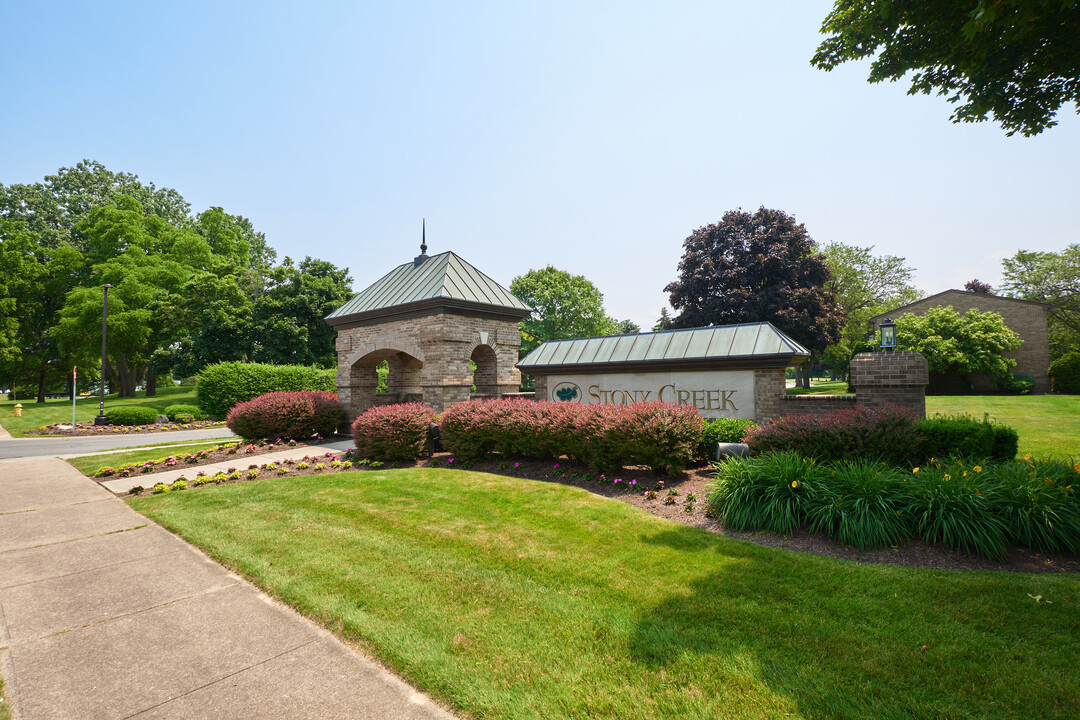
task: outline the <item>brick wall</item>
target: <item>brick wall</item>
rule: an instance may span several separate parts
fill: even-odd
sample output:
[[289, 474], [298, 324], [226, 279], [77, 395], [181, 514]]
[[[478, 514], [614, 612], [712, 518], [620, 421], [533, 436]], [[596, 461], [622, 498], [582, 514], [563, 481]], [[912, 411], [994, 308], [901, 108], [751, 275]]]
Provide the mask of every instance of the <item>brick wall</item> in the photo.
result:
[[[958, 290], [948, 290], [872, 319], [875, 333], [886, 316], [895, 321], [900, 316], [911, 313], [921, 315], [933, 307], [952, 306], [960, 315], [973, 308], [982, 312], [995, 312], [1001, 315], [1006, 325], [1020, 336], [1024, 344], [1016, 351], [1007, 353], [1006, 357], [1017, 360], [1017, 364], [1013, 369], [1014, 373], [1030, 376], [1036, 383], [1035, 393], [1045, 393], [1049, 391], [1050, 383], [1047, 372], [1050, 363], [1047, 316], [1049, 306], [1044, 304]], [[978, 374], [971, 378], [976, 390], [982, 392], [997, 390], [994, 379]]]

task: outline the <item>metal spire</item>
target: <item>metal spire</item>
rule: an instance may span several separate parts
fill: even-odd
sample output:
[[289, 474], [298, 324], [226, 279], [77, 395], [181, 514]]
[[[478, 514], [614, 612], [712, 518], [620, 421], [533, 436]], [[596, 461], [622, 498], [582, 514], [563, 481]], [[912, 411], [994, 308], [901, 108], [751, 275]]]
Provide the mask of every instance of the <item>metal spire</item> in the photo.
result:
[[428, 259], [427, 253], [426, 236], [426, 217], [422, 222], [422, 242], [420, 248], [422, 253], [414, 259], [414, 268], [421, 266], [426, 259]]

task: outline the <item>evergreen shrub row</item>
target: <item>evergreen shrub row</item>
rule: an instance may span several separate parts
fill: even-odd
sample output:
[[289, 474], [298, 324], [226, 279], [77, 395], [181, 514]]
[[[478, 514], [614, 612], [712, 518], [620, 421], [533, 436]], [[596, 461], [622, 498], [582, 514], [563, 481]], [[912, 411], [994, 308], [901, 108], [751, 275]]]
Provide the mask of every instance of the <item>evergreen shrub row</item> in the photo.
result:
[[819, 416], [791, 415], [749, 430], [745, 439], [753, 455], [777, 451], [791, 451], [822, 462], [860, 458], [902, 466], [922, 463], [931, 457], [961, 456], [1006, 461], [1016, 457], [1019, 435], [1011, 428], [964, 416], [921, 419], [905, 409], [897, 406], [874, 407], [854, 406]]
[[703, 432], [703, 421], [695, 408], [660, 402], [642, 402], [627, 406], [505, 399], [459, 403], [445, 411], [440, 421], [441, 442], [454, 455], [466, 460], [481, 459], [493, 451], [506, 455], [547, 458], [565, 455], [597, 472], [606, 471], [626, 465], [647, 465], [656, 472], [671, 474], [680, 472], [695, 458]]
[[335, 391], [335, 370], [298, 365], [276, 365], [236, 362], [221, 362], [207, 367], [199, 373], [196, 391], [199, 406], [211, 417], [221, 419], [237, 404], [271, 392], [318, 391]]
[[344, 419], [344, 412], [335, 393], [327, 391], [297, 391], [293, 392], [271, 392], [238, 404], [229, 411], [226, 422], [229, 429], [246, 440], [282, 437], [300, 439], [312, 436], [333, 434]]
[[436, 420], [436, 411], [424, 403], [404, 403], [373, 407], [356, 418], [352, 425], [353, 438], [359, 453], [365, 458], [380, 461], [407, 461], [417, 458], [423, 451], [427, 442], [429, 425]]
[[156, 409], [148, 407], [134, 405], [132, 406], [122, 406], [107, 408], [105, 414], [111, 425], [124, 425], [128, 426], [152, 424], [157, 423], [158, 413]]
[[1025, 459], [995, 464], [958, 459], [938, 460], [907, 470], [865, 460], [820, 463], [793, 452], [779, 452], [753, 458], [731, 458], [717, 465], [716, 480], [707, 488], [706, 511], [734, 530], [764, 530], [788, 535], [799, 528], [823, 532], [846, 544], [866, 550], [892, 546], [914, 538], [998, 560], [1004, 559], [1010, 545], [1022, 545], [1036, 552], [1080, 554], [1080, 467], [1065, 462]]

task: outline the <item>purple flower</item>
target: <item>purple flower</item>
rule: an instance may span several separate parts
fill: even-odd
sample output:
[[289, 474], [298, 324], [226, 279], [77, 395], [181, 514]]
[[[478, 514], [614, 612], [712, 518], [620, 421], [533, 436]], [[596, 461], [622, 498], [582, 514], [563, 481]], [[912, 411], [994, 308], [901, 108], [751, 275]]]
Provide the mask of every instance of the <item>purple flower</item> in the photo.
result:
[[554, 466], [556, 469], [560, 467], [561, 466], [557, 463], [555, 463]]
[[454, 461], [454, 457], [453, 459], [452, 457], [448, 459], [448, 463], [451, 463], [451, 465]]
[[613, 480], [613, 483], [616, 484], [622, 482], [622, 480], [621, 478], [617, 478]]
[[630, 486], [634, 486], [638, 484], [637, 483], [636, 479], [632, 479], [628, 482]]
[[520, 466], [519, 462], [516, 461], [514, 464], [515, 469], [516, 468], [519, 468]]

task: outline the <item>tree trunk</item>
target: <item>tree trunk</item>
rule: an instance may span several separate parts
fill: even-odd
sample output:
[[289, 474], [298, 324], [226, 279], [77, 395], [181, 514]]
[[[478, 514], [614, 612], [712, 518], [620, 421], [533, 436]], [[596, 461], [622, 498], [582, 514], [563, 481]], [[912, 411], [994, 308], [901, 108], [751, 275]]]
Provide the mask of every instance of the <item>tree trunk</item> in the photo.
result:
[[121, 355], [117, 357], [116, 366], [119, 382], [118, 393], [118, 397], [135, 397], [136, 375], [135, 369], [129, 367], [127, 360], [126, 355]]
[[156, 393], [157, 375], [151, 368], [147, 368], [146, 377], [146, 397], [155, 397]]
[[39, 372], [38, 377], [37, 403], [45, 403], [45, 386], [47, 371], [47, 367], [43, 367]]

